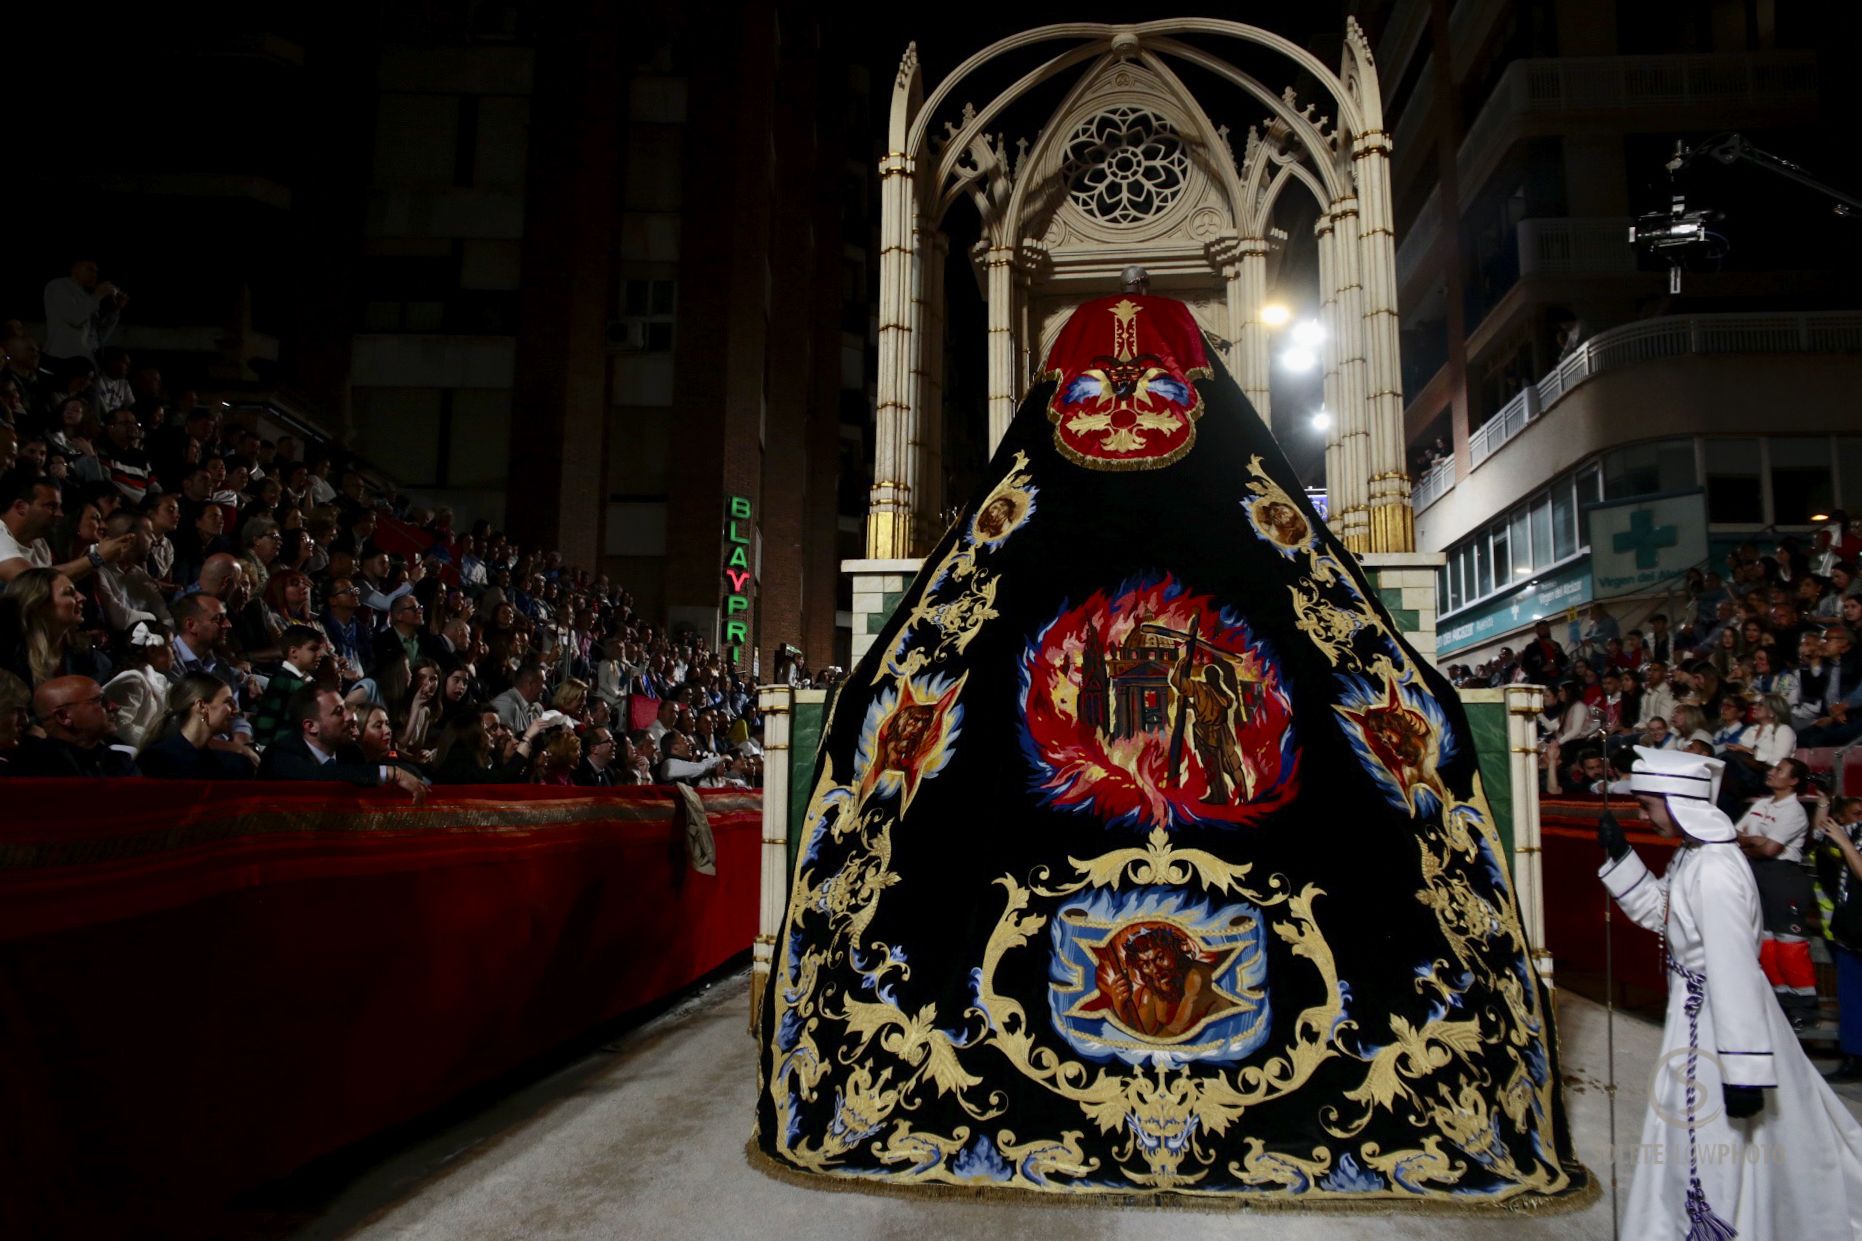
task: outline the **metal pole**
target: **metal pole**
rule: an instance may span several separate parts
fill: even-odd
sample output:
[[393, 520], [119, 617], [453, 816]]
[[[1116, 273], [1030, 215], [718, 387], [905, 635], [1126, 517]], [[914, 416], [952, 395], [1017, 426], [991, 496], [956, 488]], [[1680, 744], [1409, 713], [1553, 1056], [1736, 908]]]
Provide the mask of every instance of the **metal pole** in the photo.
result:
[[[1605, 946], [1606, 1038], [1606, 1091], [1608, 1110], [1611, 1218], [1611, 1241], [1620, 1241], [1620, 1213], [1618, 1207], [1618, 1153], [1614, 1040], [1613, 898], [1606, 887], [1604, 896], [1603, 915]], [[1602, 783], [1603, 815], [1609, 815], [1609, 790], [1612, 772], [1609, 762], [1607, 726], [1600, 726], [1597, 734], [1601, 740], [1606, 764]]]

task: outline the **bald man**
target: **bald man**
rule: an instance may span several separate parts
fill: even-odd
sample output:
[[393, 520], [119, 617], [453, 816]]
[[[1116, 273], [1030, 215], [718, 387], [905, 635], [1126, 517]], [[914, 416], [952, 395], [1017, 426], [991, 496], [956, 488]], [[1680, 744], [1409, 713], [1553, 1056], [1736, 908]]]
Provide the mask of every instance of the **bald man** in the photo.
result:
[[230, 553], [217, 553], [207, 557], [201, 568], [198, 579], [185, 593], [196, 593], [208, 595], [226, 602], [243, 575], [243, 568], [238, 558]]
[[33, 694], [33, 712], [45, 736], [28, 736], [23, 739], [11, 774], [33, 777], [115, 777], [141, 774], [129, 754], [108, 745], [115, 724], [100, 685], [87, 676], [68, 676], [46, 680]]

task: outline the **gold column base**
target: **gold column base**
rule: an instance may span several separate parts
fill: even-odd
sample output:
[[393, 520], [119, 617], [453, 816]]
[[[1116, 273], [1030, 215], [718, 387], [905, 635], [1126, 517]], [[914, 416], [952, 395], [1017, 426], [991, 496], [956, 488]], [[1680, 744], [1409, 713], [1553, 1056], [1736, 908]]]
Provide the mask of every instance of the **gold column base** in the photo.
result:
[[912, 542], [911, 517], [909, 513], [887, 510], [871, 510], [868, 515], [866, 527], [866, 558], [879, 560], [912, 558]]
[[1414, 512], [1407, 499], [1398, 498], [1384, 503], [1373, 503], [1369, 511], [1369, 550], [1375, 552], [1413, 552], [1415, 547]]

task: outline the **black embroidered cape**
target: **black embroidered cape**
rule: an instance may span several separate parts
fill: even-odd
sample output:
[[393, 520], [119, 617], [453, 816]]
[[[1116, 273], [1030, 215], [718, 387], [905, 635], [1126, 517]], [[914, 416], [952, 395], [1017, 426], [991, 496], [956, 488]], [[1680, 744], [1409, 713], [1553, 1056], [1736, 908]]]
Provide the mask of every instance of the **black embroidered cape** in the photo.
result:
[[1177, 301], [1132, 295], [1088, 303], [1073, 316], [995, 456], [988, 482], [936, 548], [831, 707], [763, 1017], [757, 1145], [780, 1166], [835, 1179], [913, 1186], [1003, 1186], [1055, 1194], [1104, 1192], [1477, 1203], [1566, 1193], [1584, 1181], [1565, 1134], [1551, 1027], [1455, 693], [1405, 642], [1351, 557], [1321, 524], [1271, 437]]

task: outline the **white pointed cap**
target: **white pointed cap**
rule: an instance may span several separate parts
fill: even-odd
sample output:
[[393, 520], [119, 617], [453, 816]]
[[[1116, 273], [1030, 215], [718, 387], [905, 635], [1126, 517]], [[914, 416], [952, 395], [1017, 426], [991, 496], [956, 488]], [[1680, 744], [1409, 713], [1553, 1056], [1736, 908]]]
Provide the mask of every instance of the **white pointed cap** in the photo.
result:
[[1681, 750], [1659, 750], [1636, 745], [1637, 758], [1630, 777], [1632, 793], [1697, 799], [1711, 803], [1717, 799], [1724, 764], [1722, 760]]
[[1704, 842], [1722, 842], [1734, 839], [1735, 833], [1732, 823], [1716, 804], [1725, 763], [1721, 760], [1684, 751], [1658, 750], [1636, 746], [1637, 758], [1630, 777], [1632, 793], [1664, 796], [1670, 814], [1678, 827], [1688, 835]]

